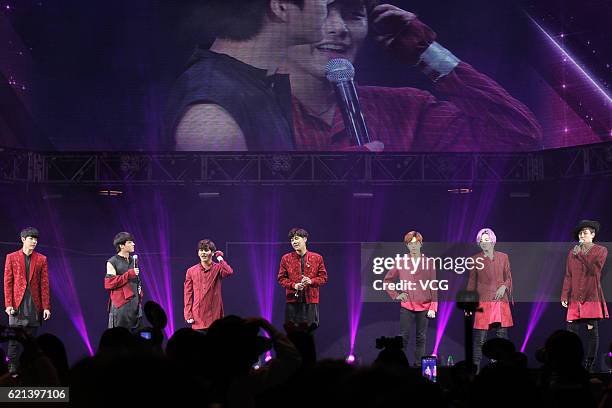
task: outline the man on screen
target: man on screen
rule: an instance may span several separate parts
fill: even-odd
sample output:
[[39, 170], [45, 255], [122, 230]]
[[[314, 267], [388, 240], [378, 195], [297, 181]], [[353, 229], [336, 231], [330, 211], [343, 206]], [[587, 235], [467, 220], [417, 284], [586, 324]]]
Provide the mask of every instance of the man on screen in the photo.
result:
[[515, 151], [540, 149], [541, 128], [527, 107], [511, 96], [497, 83], [458, 58], [436, 41], [436, 33], [414, 14], [389, 4], [376, 5], [377, 0], [335, 0], [329, 6], [328, 16], [323, 27], [323, 40], [311, 44], [292, 47], [289, 53], [289, 70], [293, 95], [293, 115], [296, 150], [315, 150], [322, 151], [351, 149], [354, 142], [348, 138], [332, 86], [325, 77], [325, 66], [331, 58], [345, 58], [353, 63], [370, 31], [378, 44], [386, 49], [409, 69], [416, 64], [435, 84], [436, 97], [426, 91], [413, 88], [398, 88], [357, 86], [361, 106], [373, 144], [384, 144], [384, 151]]
[[319, 41], [322, 36], [321, 27], [326, 16], [328, 0], [204, 0], [207, 20], [203, 23], [216, 38], [210, 49], [198, 48], [173, 88], [169, 98], [166, 127], [165, 131], [177, 150], [209, 151], [258, 150], [293, 150], [290, 91], [288, 77], [277, 73], [279, 67], [285, 60], [289, 46]]

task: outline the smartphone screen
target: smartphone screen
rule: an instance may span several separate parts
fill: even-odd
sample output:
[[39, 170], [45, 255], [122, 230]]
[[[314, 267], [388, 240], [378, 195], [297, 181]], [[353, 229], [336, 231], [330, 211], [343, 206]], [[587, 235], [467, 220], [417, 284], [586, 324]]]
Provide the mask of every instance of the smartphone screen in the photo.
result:
[[437, 381], [437, 356], [424, 356], [421, 361], [422, 375], [429, 380], [433, 382]]
[[145, 331], [141, 332], [140, 331], [140, 336], [145, 339], [150, 340], [151, 340], [151, 332]]

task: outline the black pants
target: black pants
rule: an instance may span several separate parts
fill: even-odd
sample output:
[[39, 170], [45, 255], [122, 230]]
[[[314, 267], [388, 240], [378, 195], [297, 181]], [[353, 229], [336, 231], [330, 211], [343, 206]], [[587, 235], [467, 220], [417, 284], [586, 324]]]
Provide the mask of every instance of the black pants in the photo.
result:
[[127, 328], [131, 333], [136, 333], [144, 327], [143, 316], [143, 307], [138, 298], [134, 296], [125, 304], [118, 309], [113, 305], [111, 304], [108, 323], [108, 328], [121, 327]]
[[309, 332], [314, 332], [319, 326], [320, 321], [319, 316], [319, 305], [314, 303], [296, 302], [286, 303], [285, 314], [285, 322], [294, 324], [298, 327], [304, 326]]
[[482, 329], [473, 329], [474, 336], [473, 355], [474, 364], [479, 368], [482, 357], [482, 348], [487, 339], [488, 332], [495, 330], [497, 338], [501, 338], [508, 339], [508, 332], [507, 328], [501, 327], [501, 324], [497, 323], [488, 330]]
[[[12, 374], [17, 371], [19, 367], [19, 359], [21, 354], [23, 350], [23, 346], [20, 342], [16, 340], [10, 339], [8, 342], [7, 353], [7, 357], [9, 361], [9, 370]], [[21, 329], [25, 330], [28, 335], [32, 337], [35, 337], [39, 327], [27, 326], [10, 326], [12, 327]]]
[[414, 364], [417, 365], [421, 363], [421, 357], [425, 355], [427, 331], [429, 322], [427, 315], [427, 311], [412, 311], [402, 307], [400, 310], [400, 335], [403, 339], [404, 349], [408, 356], [407, 348], [410, 337], [410, 333], [414, 324], [416, 323], [416, 335], [415, 342], [416, 344], [414, 358]]
[[[596, 362], [599, 346], [598, 321], [597, 319], [578, 319], [567, 323], [567, 330], [580, 336], [580, 326], [585, 325], [587, 336], [587, 347], [585, 348], [586, 356], [585, 368], [590, 371], [592, 371], [596, 368], [597, 360]], [[587, 325], [592, 325], [592, 329], [588, 329]]]

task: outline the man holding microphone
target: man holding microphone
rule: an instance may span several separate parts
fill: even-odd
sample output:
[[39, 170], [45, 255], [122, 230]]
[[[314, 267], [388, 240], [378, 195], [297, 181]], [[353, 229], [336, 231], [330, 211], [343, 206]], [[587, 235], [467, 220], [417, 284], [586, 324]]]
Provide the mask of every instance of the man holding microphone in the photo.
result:
[[142, 327], [143, 323], [142, 297], [143, 297], [136, 255], [132, 255], [135, 249], [134, 237], [128, 232], [119, 232], [112, 241], [118, 253], [106, 261], [106, 275], [104, 281], [104, 288], [110, 291], [108, 328], [119, 327], [124, 327], [135, 333]]
[[573, 231], [573, 238], [579, 240], [579, 244], [569, 251], [567, 258], [566, 269], [561, 298], [561, 305], [567, 309], [567, 330], [579, 334], [580, 326], [586, 326], [588, 342], [586, 349], [587, 353], [585, 367], [588, 371], [593, 371], [599, 345], [598, 326], [599, 320], [609, 318], [609, 315], [601, 283], [601, 276], [608, 252], [606, 247], [596, 244], [593, 241], [600, 228], [600, 223], [592, 220], [581, 220]]
[[289, 232], [288, 237], [294, 250], [284, 255], [281, 259], [277, 280], [286, 291], [285, 322], [299, 326], [305, 326], [309, 332], [313, 332], [319, 325], [319, 288], [327, 282], [327, 272], [321, 255], [307, 250], [308, 232], [302, 228], [292, 228]]

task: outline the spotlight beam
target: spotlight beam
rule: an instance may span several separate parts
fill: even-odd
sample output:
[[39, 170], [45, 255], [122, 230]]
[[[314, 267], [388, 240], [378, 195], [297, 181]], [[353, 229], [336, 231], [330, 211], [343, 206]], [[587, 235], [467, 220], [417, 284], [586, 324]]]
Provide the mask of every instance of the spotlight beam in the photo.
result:
[[571, 62], [574, 66], [582, 75], [585, 78], [603, 95], [606, 100], [608, 104], [612, 103], [612, 98], [595, 79], [581, 67], [574, 57], [571, 56], [568, 51], [561, 46], [542, 26], [535, 21], [533, 17], [526, 13], [527, 16], [531, 21], [544, 35], [549, 41], [567, 60]]

